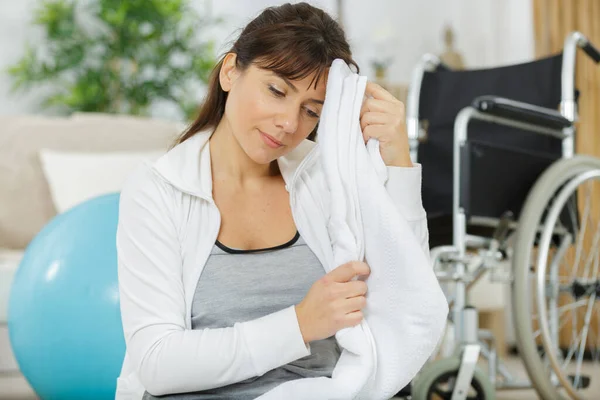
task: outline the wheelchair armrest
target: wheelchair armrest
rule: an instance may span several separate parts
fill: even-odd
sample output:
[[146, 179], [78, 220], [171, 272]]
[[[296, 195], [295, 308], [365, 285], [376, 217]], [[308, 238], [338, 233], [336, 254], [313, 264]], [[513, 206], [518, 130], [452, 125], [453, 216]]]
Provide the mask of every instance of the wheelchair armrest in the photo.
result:
[[593, 46], [589, 41], [587, 44], [583, 46], [583, 49], [585, 53], [597, 63], [600, 63], [600, 51]]
[[572, 122], [567, 119], [557, 111], [543, 107], [495, 96], [480, 96], [473, 101], [472, 106], [480, 112], [486, 114], [499, 117], [532, 124], [552, 129], [560, 130], [571, 126]]

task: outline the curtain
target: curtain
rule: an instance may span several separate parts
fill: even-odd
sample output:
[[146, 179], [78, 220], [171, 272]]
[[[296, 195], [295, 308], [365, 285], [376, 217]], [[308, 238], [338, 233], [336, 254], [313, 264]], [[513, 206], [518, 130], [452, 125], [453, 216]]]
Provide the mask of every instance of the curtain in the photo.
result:
[[[584, 34], [596, 47], [600, 49], [600, 0], [533, 0], [534, 35], [536, 56], [541, 57], [563, 51], [565, 37], [572, 31], [578, 31]], [[580, 91], [579, 106], [579, 120], [576, 125], [576, 153], [600, 157], [600, 65], [595, 64], [585, 53], [578, 49], [576, 65], [576, 88]], [[598, 246], [593, 244], [592, 237], [599, 227], [600, 213], [600, 184], [595, 183], [587, 194], [592, 197], [591, 217], [588, 221], [589, 227], [584, 236], [584, 256], [598, 254]], [[563, 348], [572, 345], [577, 335], [576, 331], [581, 332], [585, 306], [576, 311], [568, 312], [565, 317], [572, 320], [560, 328], [560, 343]], [[596, 301], [591, 324], [586, 347], [592, 349], [600, 345], [599, 319], [600, 307]], [[567, 255], [567, 262], [562, 266], [561, 275], [567, 275], [573, 266], [574, 252], [570, 251]], [[560, 306], [574, 301], [571, 296], [567, 295], [559, 299]], [[579, 189], [579, 207], [583, 210], [585, 194]]]
[[[534, 30], [536, 56], [545, 56], [559, 52], [563, 49], [565, 39], [568, 33], [576, 30], [584, 34], [596, 47], [600, 49], [600, 0], [533, 0]], [[600, 157], [600, 66], [594, 63], [583, 52], [578, 51], [577, 59], [576, 86], [581, 92], [579, 107], [579, 115], [580, 119], [577, 125], [577, 152], [594, 155]]]

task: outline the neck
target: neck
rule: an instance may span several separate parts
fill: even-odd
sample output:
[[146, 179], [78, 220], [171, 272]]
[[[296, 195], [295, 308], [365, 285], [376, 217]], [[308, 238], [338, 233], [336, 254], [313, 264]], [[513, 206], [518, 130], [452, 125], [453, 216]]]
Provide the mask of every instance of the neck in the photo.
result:
[[226, 118], [223, 117], [210, 139], [211, 166], [212, 170], [213, 180], [226, 180], [230, 184], [238, 184], [243, 187], [248, 184], [255, 183], [269, 177], [280, 174], [277, 162], [275, 161], [269, 164], [261, 164], [257, 163], [248, 156], [236, 139]]

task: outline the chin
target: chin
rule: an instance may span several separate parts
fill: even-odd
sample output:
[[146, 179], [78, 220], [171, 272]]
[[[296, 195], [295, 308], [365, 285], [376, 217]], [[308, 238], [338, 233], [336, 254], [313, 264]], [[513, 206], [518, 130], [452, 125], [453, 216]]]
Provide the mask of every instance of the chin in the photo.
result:
[[275, 151], [258, 147], [250, 148], [246, 153], [255, 163], [262, 165], [266, 165], [277, 159], [280, 155], [277, 153]]

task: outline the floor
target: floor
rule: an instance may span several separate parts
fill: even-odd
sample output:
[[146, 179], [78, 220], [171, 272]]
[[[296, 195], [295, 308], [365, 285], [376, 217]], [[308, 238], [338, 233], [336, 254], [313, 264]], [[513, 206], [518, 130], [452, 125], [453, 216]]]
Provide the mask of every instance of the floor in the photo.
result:
[[[15, 374], [5, 375], [0, 375], [0, 399], [5, 400], [32, 400], [37, 398], [32, 390], [21, 375]], [[517, 391], [500, 391], [497, 395], [497, 400], [534, 400], [538, 398], [532, 390], [519, 390]], [[600, 374], [598, 374], [600, 367], [597, 363], [592, 366], [588, 365], [588, 374], [595, 374], [598, 378], [592, 380], [591, 386], [586, 392], [586, 398], [591, 400], [600, 399]], [[509, 371], [517, 378], [525, 378], [526, 374], [520, 360], [515, 357], [511, 357], [506, 361], [506, 365]]]

